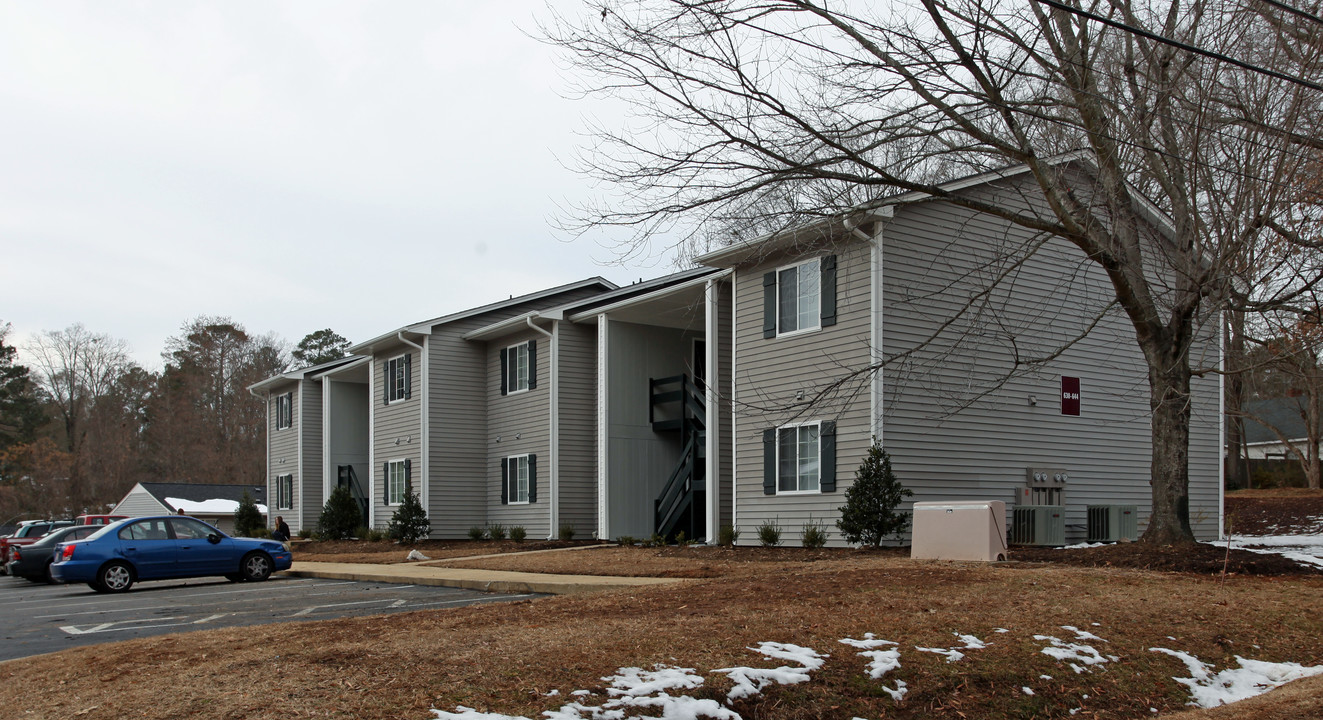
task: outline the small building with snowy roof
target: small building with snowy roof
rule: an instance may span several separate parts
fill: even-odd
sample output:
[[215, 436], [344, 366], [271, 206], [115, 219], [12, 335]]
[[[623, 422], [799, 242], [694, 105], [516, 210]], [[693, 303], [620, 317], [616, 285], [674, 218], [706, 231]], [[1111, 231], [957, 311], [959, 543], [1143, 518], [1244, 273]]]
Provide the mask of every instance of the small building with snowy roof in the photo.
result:
[[200, 484], [157, 482], [137, 483], [112, 510], [111, 514], [133, 517], [182, 513], [200, 519], [227, 533], [234, 533], [234, 514], [245, 490], [252, 497], [264, 519], [267, 515], [266, 490], [263, 486], [236, 484]]

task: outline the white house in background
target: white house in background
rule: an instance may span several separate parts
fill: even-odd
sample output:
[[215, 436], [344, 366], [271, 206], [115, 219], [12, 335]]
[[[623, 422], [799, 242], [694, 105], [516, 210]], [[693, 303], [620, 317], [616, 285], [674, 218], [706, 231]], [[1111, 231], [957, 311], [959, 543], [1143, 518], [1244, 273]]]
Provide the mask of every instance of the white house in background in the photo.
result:
[[1295, 458], [1309, 445], [1309, 435], [1305, 421], [1309, 398], [1301, 396], [1260, 400], [1247, 403], [1244, 411], [1248, 416], [1244, 422], [1245, 457], [1255, 460], [1285, 460]]
[[234, 514], [245, 490], [253, 499], [265, 521], [267, 515], [266, 490], [261, 486], [215, 484], [158, 483], [137, 483], [109, 513], [134, 517], [182, 513], [209, 523], [226, 533], [232, 533], [234, 529]]

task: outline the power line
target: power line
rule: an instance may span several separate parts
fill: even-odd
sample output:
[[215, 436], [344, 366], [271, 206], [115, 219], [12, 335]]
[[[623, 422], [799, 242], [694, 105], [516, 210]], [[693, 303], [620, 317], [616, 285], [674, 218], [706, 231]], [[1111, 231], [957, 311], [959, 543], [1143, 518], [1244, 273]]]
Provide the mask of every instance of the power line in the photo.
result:
[[1312, 21], [1316, 23], [1323, 24], [1323, 19], [1306, 11], [1293, 7], [1277, 0], [1259, 0], [1287, 12]]
[[1165, 37], [1144, 29], [1140, 28], [1077, 8], [1072, 7], [1057, 0], [1033, 0], [1081, 17], [1115, 27], [1164, 44], [1231, 64], [1241, 68], [1323, 92], [1323, 85], [1290, 75], [1242, 61], [1229, 56]]

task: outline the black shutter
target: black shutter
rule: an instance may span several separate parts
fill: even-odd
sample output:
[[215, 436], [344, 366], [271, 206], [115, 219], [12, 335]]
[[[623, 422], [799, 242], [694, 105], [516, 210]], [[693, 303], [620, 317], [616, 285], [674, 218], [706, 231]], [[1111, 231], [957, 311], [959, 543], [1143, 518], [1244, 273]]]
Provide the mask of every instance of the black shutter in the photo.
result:
[[834, 254], [821, 258], [820, 311], [820, 326], [825, 327], [835, 325], [837, 318], [836, 288], [837, 282], [837, 258]]
[[411, 354], [409, 354], [404, 356], [404, 398], [407, 399], [411, 398], [411, 386], [412, 382], [411, 367]]
[[772, 338], [776, 336], [777, 324], [777, 273], [773, 271], [764, 274], [763, 287], [764, 297], [763, 310], [764, 314], [763, 333], [763, 338]]
[[383, 505], [389, 505], [389, 491], [390, 463], [386, 461], [383, 465]]
[[537, 388], [537, 356], [536, 352], [537, 346], [537, 342], [535, 339], [528, 342], [528, 372], [529, 374], [528, 383], [529, 390]]
[[777, 488], [777, 476], [776, 447], [777, 433], [776, 429], [768, 429], [763, 431], [764, 458], [763, 494], [768, 495], [775, 495]]
[[405, 486], [406, 492], [412, 492], [411, 477], [411, 459], [407, 459], [404, 461], [405, 473]]
[[390, 372], [390, 361], [385, 361], [382, 366], [383, 382], [383, 404], [388, 405], [390, 401], [390, 394], [392, 380]]
[[507, 380], [508, 375], [507, 370], [507, 357], [508, 351], [505, 347], [499, 351], [500, 363], [500, 393], [502, 396], [507, 395], [508, 391]]
[[509, 468], [507, 459], [503, 458], [499, 460], [500, 465], [501, 479], [500, 500], [502, 505], [506, 505], [509, 501], [508, 492]]
[[528, 492], [528, 503], [535, 503], [537, 498], [536, 491], [537, 487], [536, 480], [536, 455], [531, 453], [528, 457], [529, 489]]
[[820, 490], [824, 493], [836, 492], [836, 423], [832, 421], [823, 421], [820, 426]]

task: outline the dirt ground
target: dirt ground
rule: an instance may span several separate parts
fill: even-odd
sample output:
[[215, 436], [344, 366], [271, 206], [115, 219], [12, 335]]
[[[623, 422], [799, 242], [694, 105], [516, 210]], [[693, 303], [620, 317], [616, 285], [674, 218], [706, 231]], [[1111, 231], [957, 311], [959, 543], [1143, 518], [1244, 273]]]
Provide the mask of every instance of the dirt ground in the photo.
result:
[[1228, 493], [1225, 499], [1225, 510], [1229, 532], [1238, 535], [1309, 534], [1323, 533], [1323, 491], [1298, 489], [1274, 489], [1270, 490], [1245, 490]]
[[599, 544], [594, 541], [510, 541], [428, 540], [405, 546], [389, 541], [372, 542], [357, 540], [335, 541], [305, 541], [297, 540], [292, 543], [293, 558], [298, 561], [387, 564], [406, 562], [410, 552], [415, 549], [431, 559], [439, 559], [492, 554], [513, 553]]
[[[1016, 551], [1008, 563], [911, 562], [901, 550], [804, 550], [797, 548], [609, 548], [515, 556], [537, 544], [424, 543], [419, 549], [435, 558], [485, 554], [478, 562], [516, 567], [532, 561], [545, 571], [629, 570], [696, 578], [676, 585], [395, 615], [207, 631], [103, 645], [94, 652], [63, 653], [0, 664], [0, 714], [17, 718], [366, 718], [429, 720], [432, 708], [453, 711], [459, 706], [534, 719], [563, 706], [575, 689], [593, 692], [581, 701], [598, 706], [607, 699], [605, 677], [624, 667], [680, 666], [694, 669], [706, 682], [689, 694], [723, 702], [732, 682], [715, 668], [776, 666], [748, 649], [763, 641], [795, 643], [831, 655], [805, 684], [768, 687], [759, 697], [734, 702], [732, 708], [749, 720], [1060, 718], [1219, 720], [1291, 720], [1320, 716], [1323, 677], [1296, 683], [1263, 697], [1212, 711], [1188, 711], [1189, 692], [1172, 678], [1190, 676], [1183, 663], [1150, 649], [1160, 647], [1192, 653], [1218, 670], [1237, 666], [1238, 658], [1323, 665], [1323, 614], [1317, 613], [1323, 578], [1310, 569], [1233, 553], [1223, 578], [1224, 549], [1208, 545], [1157, 551], [1133, 544], [1078, 550]], [[1069, 625], [1106, 639], [1095, 643], [1112, 660], [1076, 671], [1043, 652], [1049, 636], [1072, 641]], [[867, 676], [865, 659], [839, 641], [870, 633], [899, 644], [902, 665], [879, 681]], [[408, 550], [385, 543], [300, 545], [295, 558], [374, 557], [393, 563]], [[955, 663], [915, 648], [955, 647], [958, 634], [971, 634], [989, 643]], [[1260, 524], [1263, 528], [1311, 523], [1309, 504], [1296, 502]], [[1270, 514], [1278, 497], [1228, 498], [1228, 512]], [[904, 680], [910, 692], [898, 703], [881, 688]]]

